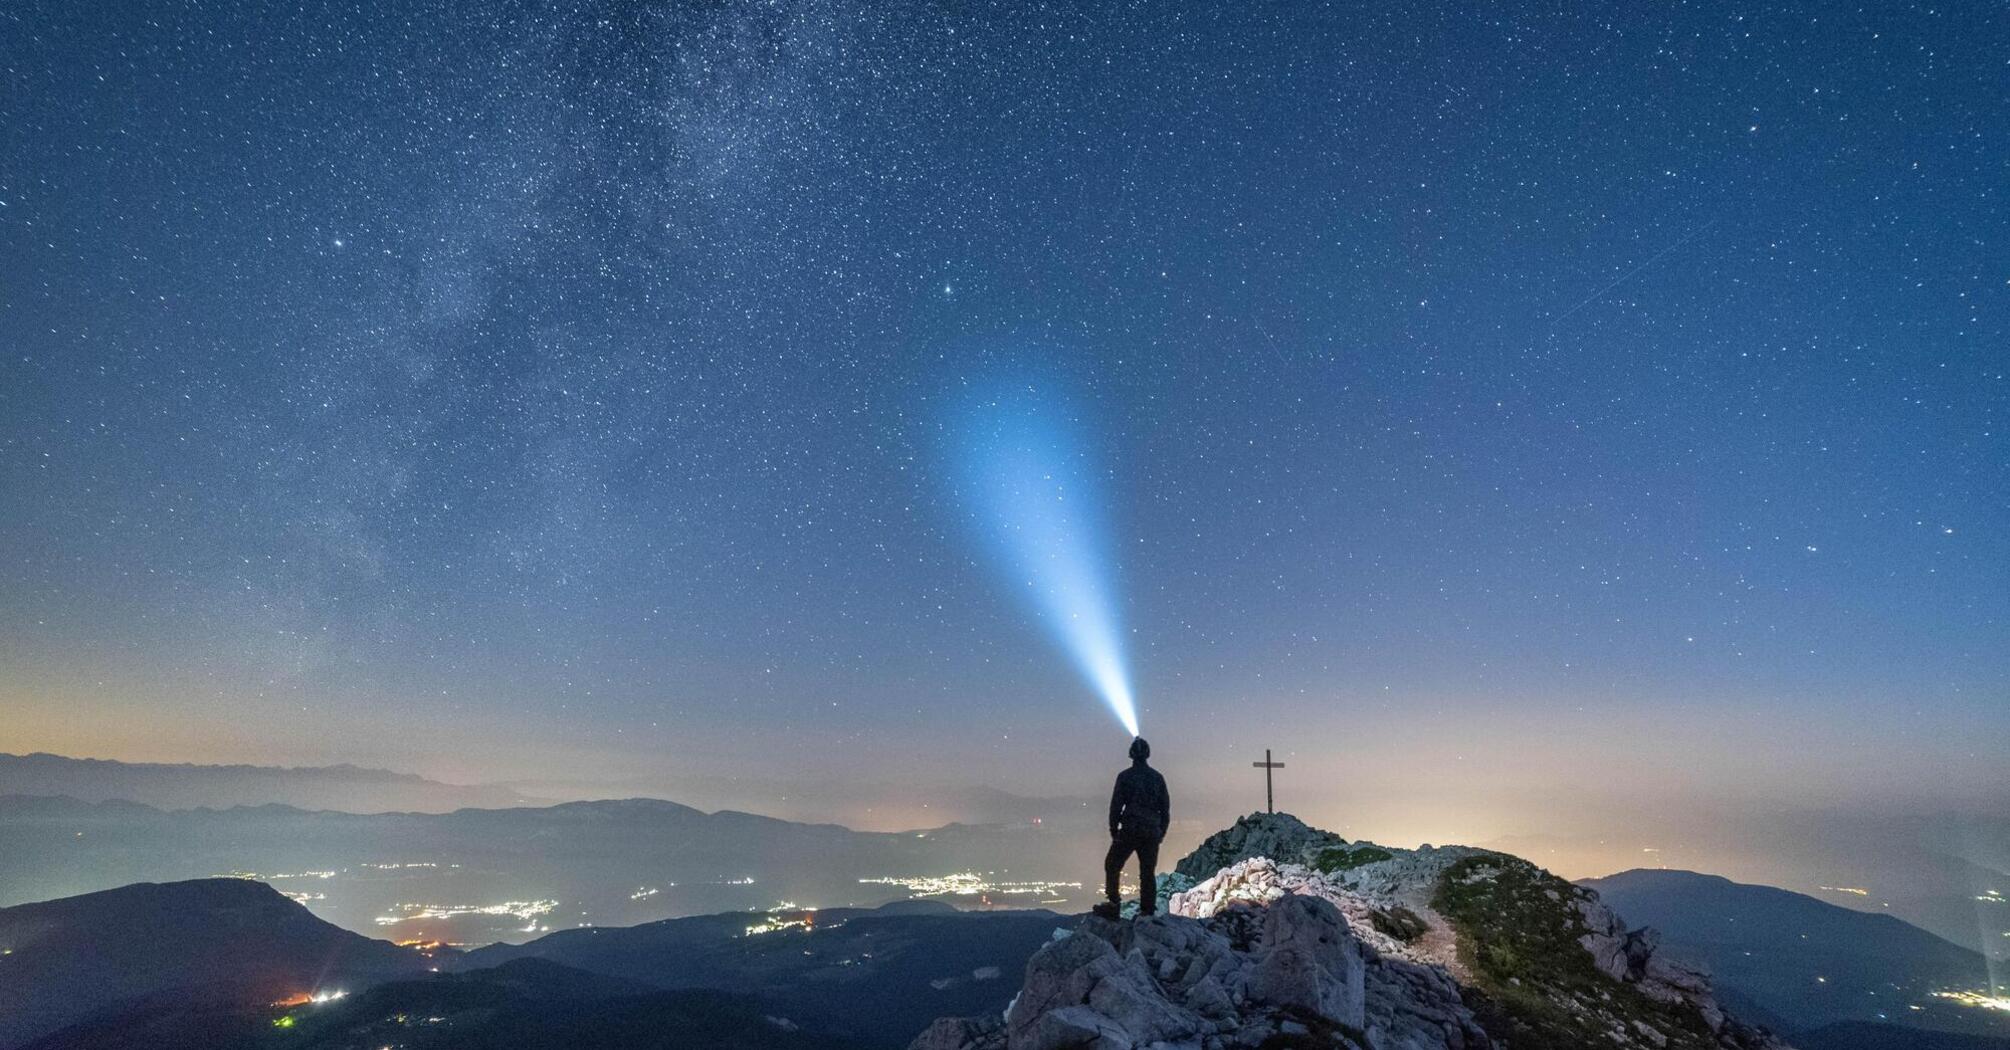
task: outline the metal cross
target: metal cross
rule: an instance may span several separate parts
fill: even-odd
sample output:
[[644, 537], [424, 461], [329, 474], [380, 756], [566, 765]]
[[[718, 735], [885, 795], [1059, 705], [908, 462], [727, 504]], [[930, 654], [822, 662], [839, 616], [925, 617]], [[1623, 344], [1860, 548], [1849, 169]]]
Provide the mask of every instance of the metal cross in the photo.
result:
[[1274, 793], [1272, 785], [1272, 770], [1286, 767], [1285, 764], [1271, 761], [1271, 751], [1266, 749], [1264, 761], [1251, 763], [1253, 767], [1265, 769], [1266, 789], [1266, 808], [1268, 812], [1274, 813]]

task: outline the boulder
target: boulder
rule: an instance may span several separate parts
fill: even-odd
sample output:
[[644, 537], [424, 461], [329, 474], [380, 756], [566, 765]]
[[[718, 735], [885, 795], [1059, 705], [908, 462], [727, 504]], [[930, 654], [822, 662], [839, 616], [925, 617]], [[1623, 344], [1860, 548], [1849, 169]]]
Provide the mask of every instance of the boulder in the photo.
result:
[[[1358, 1040], [1369, 1028], [1368, 992], [1373, 951], [1363, 945], [1340, 910], [1322, 897], [1284, 893], [1263, 904], [1236, 900], [1206, 919], [1164, 914], [1127, 922], [1085, 916], [1068, 936], [1047, 943], [1028, 961], [1024, 986], [1002, 1020], [939, 1021], [914, 1042], [912, 1050], [1061, 1050], [1065, 1048], [1235, 1050], [1282, 1038], [1296, 1045], [1365, 1048]], [[1487, 1046], [1475, 1025], [1475, 1041], [1421, 1040], [1429, 1017], [1432, 1032], [1464, 1032], [1454, 983], [1422, 981], [1429, 994], [1451, 998], [1419, 1009], [1381, 1012], [1379, 1030], [1389, 1033], [1388, 1045], [1424, 1050]], [[1376, 977], [1375, 986], [1408, 994], [1413, 982]]]
[[1594, 894], [1579, 900], [1577, 907], [1587, 931], [1580, 940], [1599, 970], [1614, 979], [1634, 985], [1642, 993], [1661, 1002], [1686, 1004], [1698, 1010], [1712, 1031], [1723, 1031], [1727, 1019], [1714, 998], [1709, 975], [1705, 969], [1674, 959], [1660, 950], [1660, 933], [1649, 927], [1628, 930], [1624, 921]]
[[1248, 998], [1255, 1002], [1315, 1014], [1351, 1028], [1362, 1028], [1364, 1005], [1364, 972], [1360, 942], [1350, 934], [1345, 920], [1332, 904], [1318, 897], [1291, 895], [1279, 899], [1264, 912], [1261, 940], [1248, 981]]
[[1119, 953], [1116, 946], [1128, 925], [1091, 917], [1075, 935], [1046, 944], [1028, 961], [1024, 988], [1005, 1016], [1008, 1044], [1013, 1050], [1053, 1050], [1075, 1046], [1126, 1047], [1189, 1037], [1209, 1026], [1198, 1016], [1167, 997], [1140, 952]]

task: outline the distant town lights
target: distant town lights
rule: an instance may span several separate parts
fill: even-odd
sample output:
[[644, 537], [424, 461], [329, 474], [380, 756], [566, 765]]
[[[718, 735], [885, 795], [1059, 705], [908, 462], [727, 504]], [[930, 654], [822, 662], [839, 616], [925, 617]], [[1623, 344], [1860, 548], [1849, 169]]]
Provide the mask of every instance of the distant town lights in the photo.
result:
[[465, 915], [508, 916], [528, 922], [557, 908], [557, 900], [536, 900], [532, 901], [512, 901], [489, 905], [458, 905], [402, 904], [397, 907], [405, 910], [407, 914], [380, 916], [374, 920], [379, 925], [393, 925], [417, 919], [445, 919]]
[[777, 916], [746, 927], [745, 936], [755, 936], [793, 928], [812, 930], [815, 926], [815, 911], [810, 911], [797, 918], [791, 919]]
[[904, 887], [917, 897], [953, 895], [958, 896], [973, 896], [984, 894], [1050, 896], [1057, 889], [1081, 889], [1081, 882], [1041, 881], [991, 882], [977, 872], [964, 872], [943, 876], [883, 876], [858, 879], [863, 885], [889, 885]]
[[1937, 991], [1931, 994], [1937, 998], [1945, 999], [1962, 1006], [2000, 1011], [2010, 1012], [2010, 996], [1996, 995], [1980, 991]]

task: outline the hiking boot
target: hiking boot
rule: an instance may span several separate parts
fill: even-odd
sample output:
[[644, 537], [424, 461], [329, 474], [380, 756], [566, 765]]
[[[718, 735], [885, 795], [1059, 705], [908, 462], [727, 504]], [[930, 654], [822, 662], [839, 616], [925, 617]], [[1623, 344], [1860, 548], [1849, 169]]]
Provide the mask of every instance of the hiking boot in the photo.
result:
[[1115, 903], [1106, 901], [1095, 905], [1092, 909], [1092, 914], [1105, 919], [1114, 920], [1120, 918], [1120, 907]]

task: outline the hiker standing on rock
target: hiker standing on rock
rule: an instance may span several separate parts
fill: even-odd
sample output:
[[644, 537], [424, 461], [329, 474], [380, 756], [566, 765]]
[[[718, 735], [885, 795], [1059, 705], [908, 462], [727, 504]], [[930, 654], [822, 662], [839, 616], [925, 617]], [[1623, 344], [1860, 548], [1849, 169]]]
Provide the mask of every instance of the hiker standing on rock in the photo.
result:
[[1115, 918], [1121, 905], [1119, 882], [1122, 869], [1132, 853], [1138, 856], [1140, 872], [1140, 916], [1156, 914], [1156, 885], [1155, 870], [1159, 845], [1166, 833], [1170, 817], [1170, 800], [1164, 777], [1147, 763], [1151, 747], [1142, 737], [1134, 739], [1128, 751], [1133, 764], [1117, 776], [1110, 804], [1109, 827], [1112, 842], [1104, 862], [1107, 903], [1096, 906], [1096, 913]]

